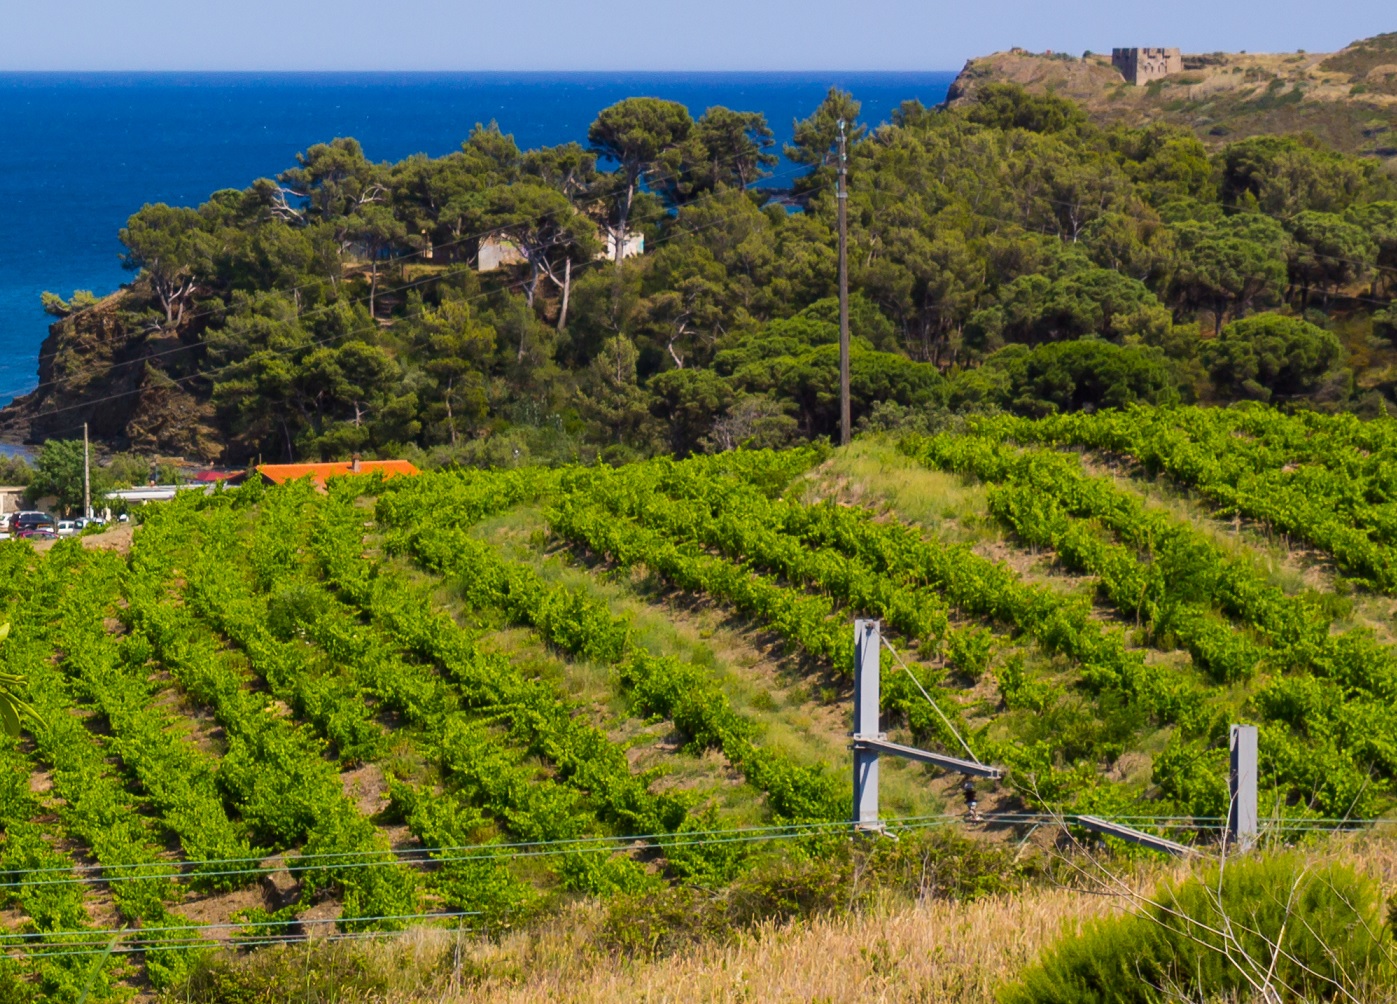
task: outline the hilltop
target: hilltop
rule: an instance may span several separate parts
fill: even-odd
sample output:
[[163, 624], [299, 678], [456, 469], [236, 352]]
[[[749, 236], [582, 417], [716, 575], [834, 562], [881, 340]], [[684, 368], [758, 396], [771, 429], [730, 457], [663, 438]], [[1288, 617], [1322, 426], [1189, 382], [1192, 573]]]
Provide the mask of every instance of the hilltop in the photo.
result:
[[947, 102], [952, 108], [973, 104], [980, 89], [989, 82], [1015, 83], [1036, 94], [1053, 94], [1079, 102], [1096, 122], [1136, 127], [1159, 121], [1188, 128], [1212, 146], [1255, 135], [1310, 132], [1339, 150], [1397, 161], [1397, 31], [1358, 41], [1335, 53], [1252, 54], [1248, 53], [1184, 54], [1184, 71], [1139, 87], [1126, 82], [1107, 54], [1086, 53], [1079, 58], [1057, 53], [1031, 53], [1018, 48], [969, 60], [950, 89]]

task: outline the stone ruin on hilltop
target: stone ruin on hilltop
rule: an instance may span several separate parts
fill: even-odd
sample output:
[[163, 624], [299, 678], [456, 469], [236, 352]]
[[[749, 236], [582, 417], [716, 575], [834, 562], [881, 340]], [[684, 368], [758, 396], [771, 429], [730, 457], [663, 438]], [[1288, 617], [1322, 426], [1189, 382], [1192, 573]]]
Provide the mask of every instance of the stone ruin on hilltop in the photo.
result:
[[1180, 48], [1144, 47], [1112, 48], [1112, 63], [1122, 74], [1126, 81], [1136, 85], [1145, 84], [1183, 70], [1183, 60]]

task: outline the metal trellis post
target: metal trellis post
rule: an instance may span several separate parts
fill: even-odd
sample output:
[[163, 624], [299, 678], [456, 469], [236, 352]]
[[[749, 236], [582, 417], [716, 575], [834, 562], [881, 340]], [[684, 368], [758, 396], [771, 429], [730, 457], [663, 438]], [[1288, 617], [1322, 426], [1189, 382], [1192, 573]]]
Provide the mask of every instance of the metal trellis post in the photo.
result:
[[1230, 732], [1229, 810], [1226, 839], [1242, 851], [1250, 850], [1258, 837], [1258, 732], [1254, 725], [1231, 725]]
[[880, 730], [880, 622], [859, 619], [855, 623], [854, 757], [854, 824], [861, 829], [880, 829], [879, 812], [879, 752], [864, 745], [869, 740], [883, 740]]
[[854, 785], [853, 824], [858, 830], [879, 831], [883, 828], [879, 815], [879, 759], [881, 755], [890, 755], [934, 765], [958, 773], [994, 779], [1003, 777], [1000, 768], [890, 742], [880, 730], [880, 654], [881, 644], [880, 621], [859, 619], [855, 621], [854, 668], [855, 675], [853, 751]]

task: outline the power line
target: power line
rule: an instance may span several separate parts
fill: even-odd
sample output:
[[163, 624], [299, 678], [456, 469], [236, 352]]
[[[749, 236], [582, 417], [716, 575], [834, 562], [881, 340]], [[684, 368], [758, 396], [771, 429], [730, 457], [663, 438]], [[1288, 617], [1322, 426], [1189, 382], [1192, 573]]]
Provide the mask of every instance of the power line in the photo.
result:
[[[124, 947], [114, 947], [114, 943], [121, 940], [118, 936], [103, 943], [108, 947], [100, 948], [94, 947], [71, 950], [64, 948], [65, 942], [55, 942], [52, 949], [38, 948], [18, 953], [5, 953], [0, 949], [0, 956], [16, 961], [25, 961], [77, 956], [143, 954], [165, 950], [180, 950], [217, 947], [243, 949], [279, 945], [369, 940], [402, 936], [406, 932], [389, 930], [366, 931], [317, 934], [290, 934], [283, 936], [267, 935], [246, 939], [234, 939], [218, 942], [207, 939], [189, 939], [170, 941], [155, 941]], [[482, 929], [471, 928], [470, 933], [476, 933]]]
[[880, 639], [883, 644], [893, 656], [897, 663], [911, 680], [948, 729], [975, 763], [981, 763], [972, 749], [919, 680], [886, 638], [880, 633]]
[[345, 922], [358, 924], [405, 921], [438, 920], [482, 916], [482, 911], [458, 911], [454, 912], [420, 912], [416, 913], [314, 918], [294, 918], [278, 920], [212, 922], [214, 923], [91, 929], [80, 929], [10, 933], [0, 933], [0, 950], [4, 949], [12, 939], [20, 939], [21, 944], [39, 939], [81, 936], [93, 940], [83, 941], [64, 941], [64, 945], [106, 945], [112, 937], [141, 936], [139, 940], [164, 945], [167, 941], [147, 936], [166, 933], [271, 928], [298, 925], [321, 925]]
[[[220, 861], [193, 862], [200, 870], [115, 874], [70, 875], [62, 878], [0, 882], [0, 890], [52, 886], [99, 885], [144, 881], [173, 881], [320, 871], [342, 871], [421, 864], [434, 865], [464, 862], [503, 861], [570, 854], [612, 853], [618, 851], [667, 850], [698, 846], [752, 843], [835, 834], [848, 828], [848, 822], [838, 821], [698, 832], [696, 837], [684, 832], [653, 834], [641, 837], [579, 838], [514, 845], [481, 844], [441, 848], [410, 849], [413, 856], [401, 856], [396, 852], [383, 853], [375, 860], [301, 864], [297, 862], [268, 867], [218, 868]], [[908, 818], [908, 825], [934, 825], [958, 818], [950, 815]], [[0, 875], [20, 874], [22, 870], [10, 869]], [[171, 869], [189, 862], [171, 862], [167, 867]], [[157, 868], [157, 862], [138, 867]], [[216, 866], [211, 871], [202, 865]], [[64, 874], [63, 869], [51, 869]]]
[[[293, 873], [327, 870], [340, 871], [422, 864], [433, 865], [463, 862], [503, 861], [579, 853], [612, 853], [618, 851], [643, 851], [765, 842], [842, 834], [855, 825], [848, 821], [826, 821], [711, 830], [624, 836], [604, 836], [499, 844], [459, 845], [404, 849], [383, 857], [384, 852], [349, 852], [324, 858], [378, 854], [377, 859], [339, 862], [303, 863], [296, 861], [273, 866], [203, 870], [208, 865], [240, 864], [251, 859], [241, 858], [170, 862], [168, 868], [191, 867], [190, 871], [138, 874], [104, 874], [108, 868], [158, 867], [160, 863], [118, 866], [80, 866], [29, 870], [9, 869], [0, 875], [64, 873], [66, 878], [0, 882], [0, 889], [111, 884], [136, 881], [196, 879]], [[1270, 829], [1289, 831], [1334, 832], [1397, 824], [1394, 818], [1341, 819], [1337, 818], [1271, 817], [1260, 821]], [[1218, 817], [1158, 816], [1111, 816], [1110, 821], [1176, 829], [1204, 831], [1218, 828], [1226, 821]], [[1006, 812], [981, 814], [982, 821], [1007, 824], [1073, 821], [1076, 815]], [[885, 821], [911, 830], [963, 821], [958, 813], [901, 817]], [[71, 875], [80, 868], [103, 874]]]
[[[657, 832], [638, 834], [604, 835], [507, 842], [433, 846], [412, 848], [338, 852], [296, 855], [294, 862], [332, 862], [342, 859], [446, 853], [482, 849], [509, 850], [605, 843], [620, 845], [678, 837], [686, 838], [741, 833], [761, 833], [810, 830], [845, 826], [843, 821], [812, 821], [808, 822], [702, 830]], [[264, 857], [242, 857], [103, 865], [99, 863], [36, 869], [0, 869], [0, 876], [22, 871], [25, 875], [51, 872], [66, 873], [76, 871], [108, 871], [114, 869], [149, 868], [163, 864], [171, 866], [188, 866], [195, 869], [209, 865], [220, 866], [265, 861]], [[262, 869], [269, 873], [287, 870], [285, 862]], [[906, 817], [904, 821], [947, 818], [943, 815]], [[305, 868], [336, 867], [330, 864], [310, 864]]]

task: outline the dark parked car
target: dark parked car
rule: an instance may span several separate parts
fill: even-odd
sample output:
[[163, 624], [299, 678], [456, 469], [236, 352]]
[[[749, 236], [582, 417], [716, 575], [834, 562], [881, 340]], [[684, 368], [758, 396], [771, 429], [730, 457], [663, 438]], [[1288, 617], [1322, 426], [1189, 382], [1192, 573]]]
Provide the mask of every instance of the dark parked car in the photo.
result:
[[41, 528], [53, 529], [55, 521], [53, 517], [47, 513], [32, 511], [21, 512], [15, 516], [12, 525], [17, 532]]

